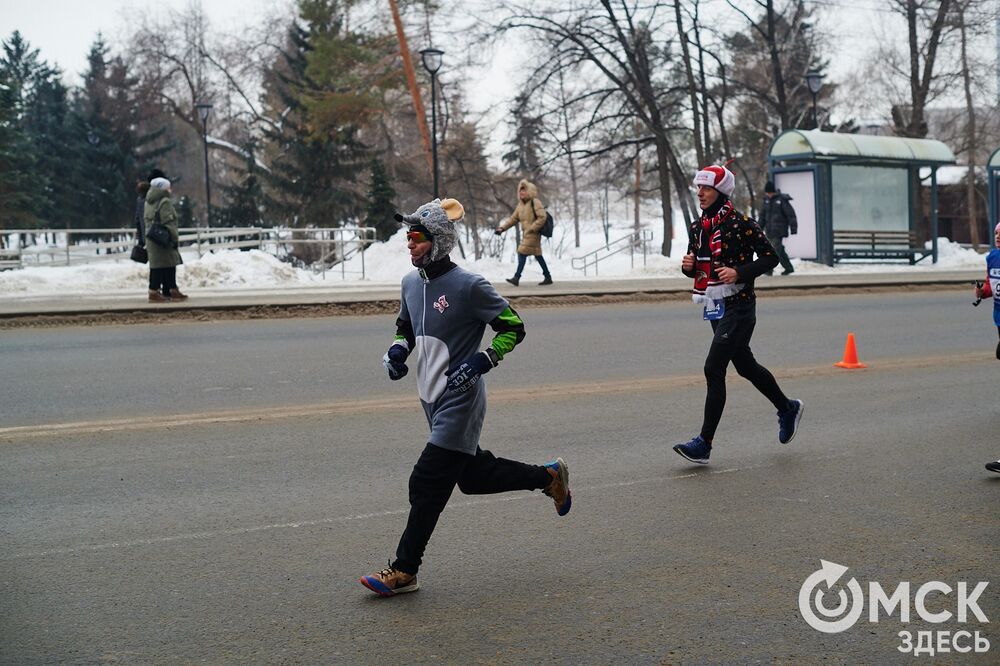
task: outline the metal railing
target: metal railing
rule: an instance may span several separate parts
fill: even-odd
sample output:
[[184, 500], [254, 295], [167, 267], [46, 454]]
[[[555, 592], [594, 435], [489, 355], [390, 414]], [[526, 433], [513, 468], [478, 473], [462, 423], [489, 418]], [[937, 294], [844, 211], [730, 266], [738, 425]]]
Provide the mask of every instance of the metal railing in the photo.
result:
[[13, 269], [17, 269], [22, 267], [21, 254], [19, 247], [14, 249], [0, 249], [0, 270]]
[[573, 269], [583, 271], [585, 276], [588, 275], [588, 271], [592, 266], [595, 276], [599, 274], [598, 267], [600, 262], [610, 257], [628, 251], [631, 255], [631, 267], [635, 268], [635, 257], [637, 250], [641, 248], [642, 260], [645, 268], [647, 253], [647, 243], [653, 239], [653, 233], [647, 229], [640, 229], [632, 232], [593, 251], [579, 257], [572, 257], [571, 264]]
[[[339, 265], [341, 277], [345, 278], [348, 273], [365, 276], [365, 263], [364, 250], [376, 241], [376, 230], [372, 227], [337, 227], [333, 228], [273, 229], [263, 243], [274, 246], [273, 254], [277, 256], [308, 257], [309, 261], [302, 260], [316, 272], [326, 277], [326, 272]], [[360, 270], [347, 270], [348, 259], [360, 254]], [[310, 256], [318, 252], [317, 257]]]
[[[293, 258], [324, 276], [334, 266], [340, 264], [342, 278], [349, 273], [365, 275], [364, 250], [376, 240], [375, 228], [366, 227], [309, 228], [297, 229], [250, 227], [186, 227], [179, 229], [179, 249], [195, 249], [199, 258], [210, 252], [228, 249], [255, 249], [267, 251], [280, 258]], [[104, 228], [100, 229], [10, 229], [0, 230], [4, 240], [4, 249], [0, 249], [0, 269], [39, 266], [67, 266], [112, 260], [128, 259], [132, 246], [137, 242], [134, 228]], [[347, 271], [347, 260], [360, 254], [360, 270]]]

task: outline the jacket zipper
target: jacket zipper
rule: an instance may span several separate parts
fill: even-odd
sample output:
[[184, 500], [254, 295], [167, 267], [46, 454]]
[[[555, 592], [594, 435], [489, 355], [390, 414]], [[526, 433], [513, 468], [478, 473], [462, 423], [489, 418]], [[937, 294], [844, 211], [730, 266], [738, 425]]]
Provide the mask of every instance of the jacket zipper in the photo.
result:
[[[423, 268], [420, 268], [419, 273], [423, 282], [422, 289], [422, 294], [423, 300], [421, 312], [422, 316], [421, 321], [421, 335], [426, 338], [426, 290], [429, 283], [429, 279]], [[425, 351], [421, 352], [419, 361], [421, 368], [419, 375], [422, 377], [427, 377], [426, 360], [426, 348]]]

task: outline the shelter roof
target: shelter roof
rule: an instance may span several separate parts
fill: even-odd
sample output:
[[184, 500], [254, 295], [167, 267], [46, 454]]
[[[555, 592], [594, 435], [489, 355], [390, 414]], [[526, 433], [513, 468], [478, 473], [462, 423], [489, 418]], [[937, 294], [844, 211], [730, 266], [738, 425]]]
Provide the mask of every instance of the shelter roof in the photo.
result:
[[955, 163], [955, 156], [947, 145], [939, 140], [826, 132], [814, 130], [793, 130], [785, 131], [775, 138], [770, 147], [769, 156], [772, 160], [808, 160], [812, 161], [870, 163], [905, 166], [918, 165], [942, 165]]

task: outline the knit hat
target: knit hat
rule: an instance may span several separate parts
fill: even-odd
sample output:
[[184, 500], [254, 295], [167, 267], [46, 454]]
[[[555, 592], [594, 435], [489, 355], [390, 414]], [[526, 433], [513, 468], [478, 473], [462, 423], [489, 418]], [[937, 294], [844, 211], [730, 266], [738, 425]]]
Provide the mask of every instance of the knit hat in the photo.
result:
[[725, 167], [716, 165], [712, 165], [699, 170], [694, 177], [693, 184], [696, 186], [704, 185], [715, 189], [726, 196], [731, 196], [735, 188], [735, 178], [732, 172]]
[[765, 185], [764, 190], [767, 193], [775, 193], [776, 191], [775, 185], [772, 181], [768, 180]]
[[150, 183], [150, 187], [152, 188], [164, 190], [170, 190], [171, 184], [169, 180], [163, 177], [159, 177], [151, 180]]
[[456, 243], [456, 236], [455, 223], [464, 219], [464, 208], [460, 202], [454, 199], [436, 199], [421, 206], [411, 214], [395, 214], [394, 218], [398, 221], [406, 224], [411, 228], [416, 228], [427, 233], [431, 237], [432, 245], [431, 251], [427, 256], [427, 264], [446, 257]]

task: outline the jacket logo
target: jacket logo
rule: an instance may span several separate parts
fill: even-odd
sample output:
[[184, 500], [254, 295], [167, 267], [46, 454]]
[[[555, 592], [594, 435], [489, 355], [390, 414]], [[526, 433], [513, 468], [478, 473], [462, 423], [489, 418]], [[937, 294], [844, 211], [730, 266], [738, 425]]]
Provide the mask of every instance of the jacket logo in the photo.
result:
[[445, 295], [441, 295], [434, 304], [433, 302], [433, 306], [439, 313], [443, 314], [445, 309], [449, 306]]

